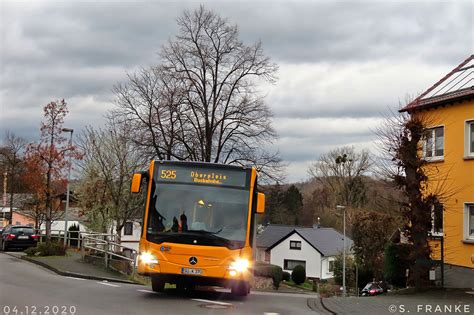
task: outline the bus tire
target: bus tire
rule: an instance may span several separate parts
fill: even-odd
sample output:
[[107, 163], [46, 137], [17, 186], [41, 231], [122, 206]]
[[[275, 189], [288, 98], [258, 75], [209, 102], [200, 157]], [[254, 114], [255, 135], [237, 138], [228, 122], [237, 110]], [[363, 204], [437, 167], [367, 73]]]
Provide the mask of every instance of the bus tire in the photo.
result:
[[231, 291], [232, 295], [236, 296], [240, 296], [243, 297], [247, 296], [250, 291], [250, 287], [248, 283], [244, 282], [240, 282], [235, 284], [231, 287]]
[[152, 290], [155, 292], [161, 292], [163, 291], [165, 286], [165, 282], [161, 279], [156, 277], [152, 277], [151, 280], [152, 286]]

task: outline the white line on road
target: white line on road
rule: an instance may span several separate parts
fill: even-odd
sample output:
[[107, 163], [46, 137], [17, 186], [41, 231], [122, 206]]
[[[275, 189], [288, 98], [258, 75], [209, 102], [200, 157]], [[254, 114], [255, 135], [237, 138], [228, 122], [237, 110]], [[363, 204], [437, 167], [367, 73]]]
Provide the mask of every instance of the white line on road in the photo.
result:
[[140, 289], [136, 291], [139, 291], [137, 292], [151, 293], [157, 293], [155, 292], [150, 290]]
[[229, 303], [223, 302], [208, 300], [202, 299], [192, 299], [192, 300], [200, 302], [210, 303], [214, 303], [214, 304], [230, 306], [233, 304]]
[[67, 278], [77, 280], [84, 281], [87, 279], [73, 277], [67, 276], [65, 277]]
[[115, 287], [119, 287], [121, 286], [117, 285], [105, 282], [97, 282], [97, 283], [108, 286]]

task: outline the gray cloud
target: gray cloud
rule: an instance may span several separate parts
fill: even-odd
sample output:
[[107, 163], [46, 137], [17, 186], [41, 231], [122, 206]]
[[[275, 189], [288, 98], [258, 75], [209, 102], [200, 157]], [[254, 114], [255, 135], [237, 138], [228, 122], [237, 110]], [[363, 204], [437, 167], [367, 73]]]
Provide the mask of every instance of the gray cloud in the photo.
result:
[[[275, 129], [281, 134], [274, 147], [280, 150], [284, 159], [290, 162], [291, 180], [304, 179], [308, 162], [337, 145], [356, 144], [360, 147], [373, 148], [373, 130], [388, 109], [396, 110], [400, 99], [404, 100], [406, 94], [415, 95], [427, 88], [472, 53], [473, 21], [471, 1], [444, 2], [422, 1], [369, 1], [365, 2], [343, 1], [217, 1], [207, 1], [205, 5], [239, 26], [241, 39], [246, 42], [262, 41], [265, 52], [280, 65], [279, 80], [275, 86], [262, 85], [261, 90], [275, 115]], [[153, 1], [124, 2], [110, 1], [25, 2], [3, 1], [0, 8], [0, 133], [7, 129], [30, 139], [37, 138], [43, 107], [48, 101], [64, 98], [68, 101], [70, 113], [65, 123], [78, 130], [89, 124], [99, 126], [103, 121], [103, 115], [112, 105], [111, 87], [126, 78], [126, 72], [160, 62], [157, 53], [166, 41], [177, 33], [176, 19], [184, 9], [192, 10], [200, 6], [199, 2], [190, 0], [181, 2]]]

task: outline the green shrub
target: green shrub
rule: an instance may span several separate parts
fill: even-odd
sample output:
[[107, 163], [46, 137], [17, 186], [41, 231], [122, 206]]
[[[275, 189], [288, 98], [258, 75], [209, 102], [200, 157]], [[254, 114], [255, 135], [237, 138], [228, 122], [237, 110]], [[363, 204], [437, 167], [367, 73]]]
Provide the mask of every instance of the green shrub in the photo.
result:
[[69, 227], [68, 231], [69, 231], [68, 235], [70, 247], [77, 247], [78, 243], [79, 233], [80, 229], [79, 225], [73, 224], [73, 225]]
[[305, 282], [306, 278], [305, 267], [304, 267], [301, 265], [297, 265], [293, 270], [291, 276], [291, 278], [295, 284], [299, 285]]
[[37, 247], [29, 247], [31, 248], [26, 248], [28, 249], [24, 250], [24, 253], [28, 256], [34, 256], [38, 249]]
[[412, 245], [408, 244], [395, 244], [391, 243], [386, 246], [384, 254], [384, 276], [385, 280], [394, 285], [398, 287], [406, 287], [406, 270], [410, 265], [412, 263], [409, 259], [412, 249]]
[[29, 248], [24, 252], [29, 256], [64, 256], [66, 253], [66, 247], [61, 243], [56, 242], [52, 242], [48, 245], [45, 243], [40, 243], [35, 247]]
[[274, 287], [278, 289], [283, 277], [283, 271], [281, 267], [274, 265], [270, 264], [260, 263], [257, 262], [254, 266], [254, 275], [257, 276], [263, 277], [272, 278]]
[[289, 272], [285, 271], [283, 271], [283, 280], [285, 281], [289, 281], [291, 278], [291, 274]]
[[272, 276], [273, 284], [275, 289], [278, 289], [281, 281], [282, 281], [283, 277], [283, 273], [282, 268], [278, 266], [274, 266], [272, 269]]

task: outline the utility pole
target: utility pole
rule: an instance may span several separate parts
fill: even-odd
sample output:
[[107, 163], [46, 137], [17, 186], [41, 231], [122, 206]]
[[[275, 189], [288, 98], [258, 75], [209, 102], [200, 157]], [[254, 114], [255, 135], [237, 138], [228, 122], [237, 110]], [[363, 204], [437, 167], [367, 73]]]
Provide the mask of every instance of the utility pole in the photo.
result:
[[346, 297], [346, 249], [346, 207], [341, 205], [337, 205], [335, 209], [342, 210], [343, 210], [343, 296]]
[[[67, 185], [66, 200], [66, 204], [64, 214], [64, 220], [65, 224], [64, 229], [64, 244], [65, 248], [67, 246], [68, 232], [68, 221], [67, 214], [69, 209], [70, 189], [70, 184], [71, 164], [71, 153], [69, 156], [68, 174]], [[67, 128], [63, 128], [62, 131], [65, 132], [69, 132], [70, 134], [69, 145], [69, 149], [73, 148], [72, 147], [72, 143], [73, 129]]]
[[8, 173], [6, 172], [4, 172], [3, 187], [3, 207], [6, 207], [7, 203], [7, 179]]

